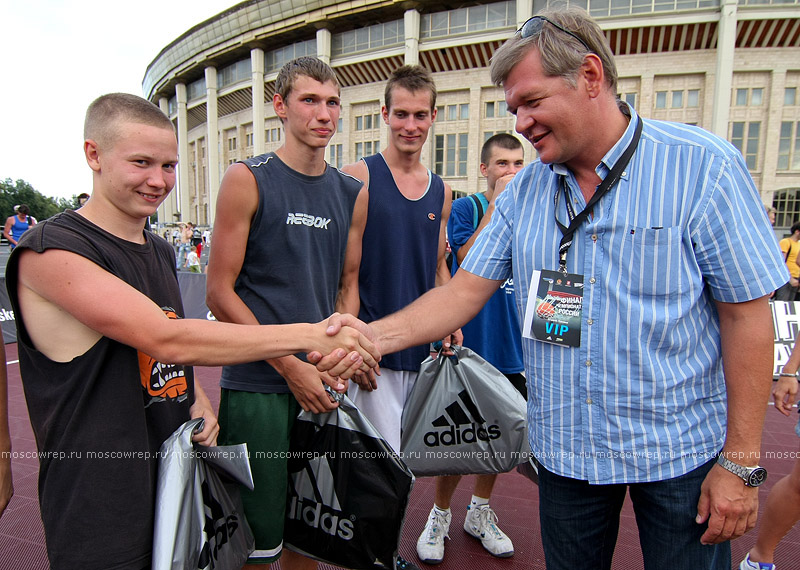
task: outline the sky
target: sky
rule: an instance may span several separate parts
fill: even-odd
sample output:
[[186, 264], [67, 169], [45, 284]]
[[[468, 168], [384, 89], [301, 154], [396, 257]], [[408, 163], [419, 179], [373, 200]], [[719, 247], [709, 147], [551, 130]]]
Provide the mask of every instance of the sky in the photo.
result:
[[193, 26], [236, 4], [234, 0], [0, 0], [0, 163], [0, 179], [25, 180], [45, 196], [69, 198], [83, 192], [91, 193], [91, 174], [83, 155], [83, 122], [86, 108], [97, 96], [111, 92], [127, 92], [142, 96], [142, 80], [148, 65], [166, 45]]

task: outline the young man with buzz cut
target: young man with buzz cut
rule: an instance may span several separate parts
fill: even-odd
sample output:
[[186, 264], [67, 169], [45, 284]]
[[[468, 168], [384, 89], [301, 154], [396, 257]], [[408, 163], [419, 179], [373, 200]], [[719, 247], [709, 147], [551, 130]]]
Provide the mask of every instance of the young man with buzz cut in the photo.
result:
[[[30, 417], [40, 455], [39, 496], [50, 567], [55, 570], [100, 569], [139, 570], [150, 567], [154, 523], [157, 453], [163, 441], [189, 418], [205, 418], [205, 428], [192, 439], [204, 445], [214, 444], [219, 428], [208, 398], [194, 381], [191, 365], [218, 366], [312, 350], [343, 357], [340, 347], [355, 348], [371, 363], [370, 344], [353, 330], [332, 342], [324, 341], [326, 323], [277, 327], [245, 326], [184, 318], [172, 246], [143, 227], [174, 187], [178, 147], [172, 123], [154, 104], [134, 95], [117, 93], [101, 96], [91, 104], [86, 114], [84, 152], [93, 174], [93, 195], [79, 211], [68, 210], [37, 225], [21, 238], [7, 265], [7, 285], [17, 320], [20, 369]], [[337, 365], [347, 375], [361, 357], [352, 353]]]
[[[446, 229], [452, 198], [451, 188], [421, 163], [421, 152], [436, 115], [436, 88], [429, 71], [419, 66], [403, 66], [393, 72], [386, 86], [382, 116], [390, 131], [388, 147], [382, 152], [345, 167], [345, 171], [364, 181], [368, 193], [369, 211], [363, 235], [359, 280], [359, 317], [366, 321], [383, 317], [401, 308], [435, 286], [447, 282], [450, 277], [445, 261]], [[372, 376], [358, 380], [359, 385], [351, 385], [350, 396], [394, 449], [399, 452], [402, 410], [416, 379], [421, 363], [429, 355], [428, 345], [421, 345], [397, 353], [382, 361], [380, 384]], [[409, 562], [399, 557], [397, 568], [415, 568]]]
[[[317, 58], [303, 57], [287, 63], [278, 74], [273, 104], [276, 114], [283, 121], [284, 143], [278, 150], [231, 165], [223, 178], [217, 203], [213, 246], [208, 264], [207, 305], [219, 320], [240, 323], [292, 323], [319, 319], [338, 309], [351, 312], [357, 311], [357, 278], [361, 239], [366, 211], [366, 197], [360, 181], [326, 164], [324, 150], [336, 130], [340, 111], [339, 85], [333, 70]], [[267, 361], [261, 360], [222, 369], [220, 413], [221, 441], [246, 442], [253, 456], [264, 451], [262, 458], [251, 459], [256, 491], [243, 491], [244, 510], [256, 537], [256, 550], [250, 558], [250, 565], [272, 563], [280, 557], [283, 570], [316, 568], [315, 561], [283, 548], [283, 527], [287, 488], [289, 432], [301, 407], [319, 414], [336, 408], [323, 387], [325, 382], [338, 391], [346, 387], [332, 376], [322, 375], [313, 366], [294, 355]]]
[[[508, 133], [499, 133], [489, 138], [482, 147], [480, 171], [487, 181], [487, 190], [454, 200], [447, 227], [449, 240], [454, 257], [452, 273], [455, 273], [482, 229], [488, 224], [494, 211], [495, 201], [514, 176], [524, 165], [523, 147], [519, 139]], [[462, 327], [465, 345], [474, 351], [505, 375], [523, 396], [527, 395], [523, 368], [520, 327], [514, 304], [513, 280], [508, 278], [474, 319]], [[496, 473], [476, 476], [474, 493], [468, 506], [464, 526], [466, 532], [480, 540], [484, 548], [494, 556], [505, 558], [514, 555], [513, 541], [497, 526], [497, 516], [488, 503], [497, 477]], [[417, 552], [420, 559], [428, 565], [442, 562], [451, 519], [450, 502], [462, 476], [436, 476], [434, 505], [417, 543]]]

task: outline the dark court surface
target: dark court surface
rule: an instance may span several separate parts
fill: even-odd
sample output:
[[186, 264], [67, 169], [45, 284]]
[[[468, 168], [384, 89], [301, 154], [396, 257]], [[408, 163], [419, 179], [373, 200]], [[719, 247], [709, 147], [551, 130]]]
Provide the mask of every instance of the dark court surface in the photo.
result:
[[[442, 570], [544, 569], [544, 558], [539, 536], [537, 489], [534, 484], [515, 472], [499, 476], [491, 503], [498, 515], [500, 527], [513, 539], [516, 553], [511, 559], [498, 559], [489, 555], [476, 540], [462, 530], [465, 507], [471, 496], [474, 477], [465, 477], [455, 494], [453, 502], [453, 521], [443, 563], [435, 567]], [[9, 377], [10, 424], [14, 457], [12, 464], [15, 494], [7, 510], [0, 520], [0, 570], [44, 570], [48, 568], [43, 532], [38, 510], [37, 487], [38, 462], [34, 454], [36, 448], [28, 417], [20, 379], [16, 344], [6, 345]], [[786, 418], [768, 406], [762, 451], [765, 457], [762, 463], [771, 474], [760, 495], [762, 509], [768, 492], [775, 482], [790, 471], [797, 456], [800, 443], [793, 430], [796, 417]], [[433, 503], [433, 479], [421, 478], [416, 481], [408, 509], [399, 554], [423, 568], [435, 568], [419, 563], [416, 557], [415, 545]], [[632, 506], [626, 501], [614, 561], [613, 570], [637, 570], [643, 567]], [[775, 556], [779, 570], [800, 570], [800, 525], [796, 525], [779, 546]], [[196, 377], [216, 407], [219, 399], [219, 368], [196, 368]], [[756, 539], [753, 531], [732, 543], [734, 566], [738, 563]], [[322, 570], [336, 568], [328, 565], [319, 565]]]

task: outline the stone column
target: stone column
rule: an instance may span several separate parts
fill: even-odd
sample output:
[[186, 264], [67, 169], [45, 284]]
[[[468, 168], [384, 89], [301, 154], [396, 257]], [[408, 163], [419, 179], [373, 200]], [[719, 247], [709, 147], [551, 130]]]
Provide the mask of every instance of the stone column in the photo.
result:
[[265, 66], [264, 51], [259, 48], [253, 48], [251, 52], [252, 84], [253, 129], [253, 137], [254, 155], [259, 155], [264, 153], [266, 149], [265, 136], [265, 93], [264, 70]]
[[205, 74], [206, 88], [207, 94], [206, 99], [207, 103], [206, 116], [206, 148], [207, 166], [206, 170], [208, 178], [208, 200], [210, 205], [208, 224], [213, 225], [216, 201], [221, 177], [220, 171], [221, 167], [219, 156], [218, 102], [217, 71], [215, 67], [205, 67]]
[[719, 27], [716, 57], [716, 74], [712, 121], [712, 131], [719, 136], [727, 139], [730, 108], [735, 46], [737, 23], [737, 0], [721, 0]]
[[321, 27], [316, 32], [317, 53], [317, 57], [324, 62], [329, 65], [331, 61], [332, 45], [332, 34], [327, 28]]
[[179, 82], [176, 86], [177, 114], [177, 131], [179, 158], [178, 167], [177, 193], [176, 200], [182, 221], [191, 221], [189, 175], [190, 160], [189, 159], [188, 139], [187, 94], [186, 85]]
[[404, 62], [407, 65], [419, 65], [419, 53], [420, 23], [421, 19], [419, 11], [415, 9], [408, 9], [404, 14], [404, 33], [405, 37]]
[[[168, 223], [172, 222], [176, 219], [173, 215], [176, 210], [175, 204], [177, 195], [174, 187], [170, 194], [159, 207], [158, 212], [158, 219], [159, 223]], [[163, 96], [159, 98], [159, 107], [164, 114], [169, 117], [169, 102], [168, 98]]]

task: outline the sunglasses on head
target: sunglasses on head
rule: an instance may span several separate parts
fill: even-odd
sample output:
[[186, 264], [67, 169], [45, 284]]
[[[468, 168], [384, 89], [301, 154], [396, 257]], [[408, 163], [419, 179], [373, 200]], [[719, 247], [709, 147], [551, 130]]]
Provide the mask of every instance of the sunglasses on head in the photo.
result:
[[517, 32], [522, 39], [537, 36], [539, 35], [544, 24], [546, 22], [561, 31], [567, 34], [579, 42], [589, 53], [594, 53], [594, 51], [582, 38], [548, 18], [544, 16], [536, 15], [527, 20]]

